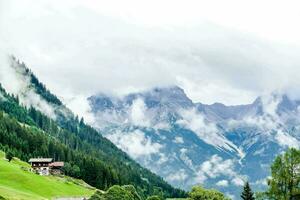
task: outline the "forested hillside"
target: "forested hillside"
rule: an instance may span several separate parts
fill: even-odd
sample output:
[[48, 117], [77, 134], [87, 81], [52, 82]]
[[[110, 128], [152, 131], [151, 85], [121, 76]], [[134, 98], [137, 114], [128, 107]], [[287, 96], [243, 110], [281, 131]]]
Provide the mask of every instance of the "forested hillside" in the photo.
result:
[[185, 192], [175, 189], [161, 178], [152, 173], [135, 162], [108, 140], [90, 126], [85, 124], [83, 119], [78, 119], [69, 109], [68, 110], [56, 96], [50, 93], [47, 89], [25, 65], [20, 63], [13, 58], [12, 61], [12, 67], [23, 76], [29, 78], [29, 84], [26, 89], [33, 91], [38, 95], [52, 107], [55, 114], [54, 118], [49, 117], [33, 106], [27, 107], [23, 106], [19, 96], [7, 93], [4, 88], [0, 85], [0, 149], [9, 152], [25, 161], [32, 157], [42, 156], [45, 157], [52, 157], [56, 160], [66, 161], [65, 170], [67, 175], [82, 179], [91, 185], [101, 189], [106, 189], [111, 186], [117, 184], [121, 185], [128, 184], [134, 185], [139, 193], [144, 197], [155, 194], [162, 194], [167, 197], [180, 197], [185, 196]]

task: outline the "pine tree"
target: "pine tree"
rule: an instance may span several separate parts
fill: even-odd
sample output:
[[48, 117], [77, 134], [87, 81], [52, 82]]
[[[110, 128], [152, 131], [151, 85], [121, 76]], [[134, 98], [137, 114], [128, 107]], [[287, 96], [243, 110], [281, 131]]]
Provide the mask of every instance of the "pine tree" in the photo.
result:
[[244, 200], [255, 200], [254, 195], [252, 191], [248, 182], [246, 182], [245, 187], [244, 185], [243, 191], [241, 195], [241, 198]]
[[9, 150], [6, 154], [6, 158], [9, 162], [13, 159], [13, 155], [12, 151]]

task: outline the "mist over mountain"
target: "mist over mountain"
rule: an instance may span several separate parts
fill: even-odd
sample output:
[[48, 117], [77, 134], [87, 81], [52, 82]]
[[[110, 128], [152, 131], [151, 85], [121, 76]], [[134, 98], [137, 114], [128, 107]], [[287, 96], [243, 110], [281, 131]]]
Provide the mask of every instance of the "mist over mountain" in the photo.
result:
[[165, 197], [186, 197], [186, 192], [182, 190], [176, 189], [169, 184], [160, 177], [140, 165], [131, 158], [123, 151], [118, 148], [110, 141], [102, 136], [100, 132], [84, 122], [84, 119], [77, 116], [54, 94], [50, 92], [47, 88], [33, 73], [25, 64], [14, 57], [13, 56], [8, 57], [6, 65], [0, 65], [6, 71], [1, 71], [0, 82], [0, 150], [8, 152], [26, 162], [33, 157], [37, 157], [52, 158], [57, 161], [64, 161], [65, 164], [63, 170], [66, 175], [81, 179], [92, 186], [101, 190], [105, 190], [114, 185], [133, 185], [137, 191], [144, 199], [148, 196], [156, 194]]
[[275, 156], [289, 147], [299, 147], [300, 141], [299, 130], [300, 126], [299, 115], [299, 101], [290, 99], [287, 95], [275, 92], [264, 96], [258, 97], [252, 104], [229, 106], [219, 103], [215, 103], [210, 105], [192, 102], [181, 88], [174, 86], [172, 87], [156, 88], [143, 92], [130, 94], [121, 98], [102, 94], [95, 95], [88, 98], [94, 118], [94, 126], [101, 130], [104, 135], [119, 147], [144, 166], [163, 177], [172, 184], [185, 189], [189, 189], [196, 184], [202, 184], [208, 187], [216, 188], [228, 194], [237, 196], [244, 181], [249, 180], [256, 190], [266, 188], [266, 180], [270, 173], [269, 168]]
[[[240, 190], [245, 181], [249, 180], [255, 190], [258, 191], [266, 187], [266, 180], [269, 175], [270, 165], [275, 157], [289, 147], [299, 147], [300, 143], [299, 130], [299, 109], [300, 101], [291, 98], [287, 95], [279, 92], [275, 92], [257, 98], [250, 104], [228, 106], [221, 103], [207, 104], [192, 101], [185, 93], [183, 89], [177, 86], [159, 87], [137, 93], [131, 93], [122, 97], [101, 93], [88, 98], [91, 121], [91, 125], [96, 128], [99, 132], [143, 166], [162, 177], [174, 186], [189, 190], [193, 185], [200, 184], [210, 188], [216, 188], [231, 196], [238, 196]], [[7, 76], [1, 78], [1, 84], [11, 93], [17, 95], [21, 104], [29, 108], [33, 107], [40, 111], [63, 127], [76, 131], [72, 124], [77, 123], [74, 115], [71, 110], [66, 107], [61, 100], [47, 90], [45, 85], [43, 85], [23, 63], [11, 58], [11, 64], [4, 68]], [[2, 94], [1, 99], [6, 99]], [[12, 80], [15, 84], [11, 85]]]

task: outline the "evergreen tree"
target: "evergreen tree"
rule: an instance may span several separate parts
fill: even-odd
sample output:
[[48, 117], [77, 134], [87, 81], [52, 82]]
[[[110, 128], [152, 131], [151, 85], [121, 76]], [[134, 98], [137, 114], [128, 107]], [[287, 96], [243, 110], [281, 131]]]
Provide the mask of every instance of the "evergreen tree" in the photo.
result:
[[244, 200], [255, 200], [254, 195], [252, 191], [248, 182], [246, 182], [245, 187], [244, 185], [243, 191], [241, 195], [241, 198]]
[[13, 158], [13, 153], [9, 150], [6, 154], [6, 159], [10, 162]]

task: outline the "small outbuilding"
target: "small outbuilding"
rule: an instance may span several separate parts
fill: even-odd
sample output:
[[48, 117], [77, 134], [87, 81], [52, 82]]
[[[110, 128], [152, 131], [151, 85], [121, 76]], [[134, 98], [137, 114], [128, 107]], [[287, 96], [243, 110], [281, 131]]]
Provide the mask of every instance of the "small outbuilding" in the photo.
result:
[[59, 175], [63, 174], [62, 168], [64, 167], [64, 162], [53, 162], [49, 164], [50, 169], [50, 173], [54, 175]]

